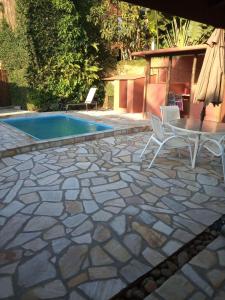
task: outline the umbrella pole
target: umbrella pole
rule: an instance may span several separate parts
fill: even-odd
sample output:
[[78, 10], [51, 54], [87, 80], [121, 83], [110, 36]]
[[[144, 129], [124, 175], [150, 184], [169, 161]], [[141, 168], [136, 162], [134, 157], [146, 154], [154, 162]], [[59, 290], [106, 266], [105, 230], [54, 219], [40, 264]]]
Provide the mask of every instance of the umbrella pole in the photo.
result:
[[206, 104], [204, 103], [202, 110], [200, 114], [200, 122], [201, 120], [200, 127], [200, 131], [202, 128], [203, 124], [206, 113]]

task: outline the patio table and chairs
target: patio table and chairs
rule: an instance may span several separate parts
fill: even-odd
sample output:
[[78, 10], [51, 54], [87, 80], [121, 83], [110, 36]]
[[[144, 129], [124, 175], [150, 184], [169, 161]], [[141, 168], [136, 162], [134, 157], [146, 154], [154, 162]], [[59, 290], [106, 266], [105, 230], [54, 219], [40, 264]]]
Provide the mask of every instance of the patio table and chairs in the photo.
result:
[[155, 143], [158, 147], [149, 165], [149, 169], [151, 167], [162, 148], [171, 149], [189, 148], [190, 157], [191, 163], [192, 161], [192, 153], [191, 144], [188, 138], [189, 137], [185, 137], [174, 135], [176, 134], [171, 133], [171, 135], [165, 135], [164, 129], [160, 118], [152, 114], [151, 117], [151, 123], [153, 131], [153, 133], [150, 137], [141, 154], [140, 156], [141, 158], [151, 143]]
[[222, 158], [223, 172], [225, 181], [225, 163], [224, 152], [225, 130], [225, 123], [219, 123], [211, 121], [205, 121], [201, 122], [200, 120], [189, 118], [191, 119], [182, 119], [170, 121], [166, 124], [179, 135], [179, 132], [194, 136], [194, 147], [192, 163], [192, 168], [195, 168], [197, 155], [203, 147], [204, 148], [215, 156]]

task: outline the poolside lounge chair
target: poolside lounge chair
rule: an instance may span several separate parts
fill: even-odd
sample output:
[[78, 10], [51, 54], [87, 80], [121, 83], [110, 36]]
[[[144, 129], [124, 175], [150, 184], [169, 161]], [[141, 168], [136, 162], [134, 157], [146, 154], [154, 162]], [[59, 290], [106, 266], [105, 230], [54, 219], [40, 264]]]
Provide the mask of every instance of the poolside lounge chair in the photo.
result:
[[189, 149], [191, 162], [192, 164], [192, 151], [190, 142], [187, 136], [187, 138], [186, 138], [172, 134], [171, 135], [166, 137], [163, 128], [160, 118], [152, 114], [151, 119], [151, 123], [153, 131], [153, 133], [149, 139], [140, 156], [141, 158], [151, 142], [155, 143], [159, 146], [154, 155], [152, 160], [149, 165], [149, 169], [151, 167], [153, 163], [160, 151], [163, 147], [169, 149], [176, 149], [188, 147]]
[[75, 103], [67, 103], [66, 106], [66, 112], [68, 111], [69, 107], [69, 106], [86, 105], [86, 110], [88, 110], [88, 105], [92, 104], [96, 104], [95, 105], [97, 111], [97, 101], [93, 101], [97, 88], [92, 87], [89, 91], [87, 96], [85, 102], [81, 103], [73, 104]]

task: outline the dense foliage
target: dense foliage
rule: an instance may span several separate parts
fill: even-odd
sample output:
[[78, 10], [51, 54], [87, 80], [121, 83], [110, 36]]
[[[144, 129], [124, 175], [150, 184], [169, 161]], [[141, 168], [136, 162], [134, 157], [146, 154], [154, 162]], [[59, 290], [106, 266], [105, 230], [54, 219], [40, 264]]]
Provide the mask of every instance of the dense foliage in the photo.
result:
[[212, 30], [210, 26], [176, 17], [173, 17], [156, 11], [115, 0], [94, 0], [98, 4], [92, 7], [90, 17], [96, 24], [101, 24], [100, 28], [102, 37], [109, 44], [111, 49], [117, 48], [120, 50], [122, 59], [132, 59], [132, 52], [153, 48], [176, 47], [196, 44], [204, 42], [210, 34]]
[[[60, 101], [67, 101], [82, 102], [90, 87], [94, 85], [98, 85], [98, 96], [103, 97], [102, 86], [100, 82], [101, 60], [99, 57], [99, 48], [103, 47], [97, 43], [95, 37], [96, 27], [93, 31], [93, 25], [87, 21], [87, 15], [91, 5], [91, 1], [86, 1], [82, 4], [68, 0], [17, 0], [17, 28], [14, 33], [4, 22], [0, 34], [0, 41], [4, 46], [4, 56], [0, 51], [0, 58], [3, 62], [9, 74], [10, 81], [19, 87], [18, 78], [15, 78], [13, 69], [22, 70], [21, 75], [23, 87], [26, 88], [26, 101], [30, 109], [35, 109], [46, 110], [57, 109]], [[22, 45], [21, 52], [18, 46], [22, 40]]]

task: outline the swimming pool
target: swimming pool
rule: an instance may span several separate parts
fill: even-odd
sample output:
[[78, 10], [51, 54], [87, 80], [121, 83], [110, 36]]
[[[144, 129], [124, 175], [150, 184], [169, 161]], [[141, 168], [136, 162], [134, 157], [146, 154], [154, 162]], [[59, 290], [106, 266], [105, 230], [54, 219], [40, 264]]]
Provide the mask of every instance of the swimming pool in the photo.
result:
[[76, 118], [70, 115], [53, 115], [33, 117], [14, 118], [8, 119], [3, 119], [2, 122], [6, 123], [22, 131], [36, 139], [41, 140], [51, 139], [70, 136], [87, 134], [94, 133], [101, 131], [111, 130], [113, 127], [105, 124], [88, 121], [80, 118]]

